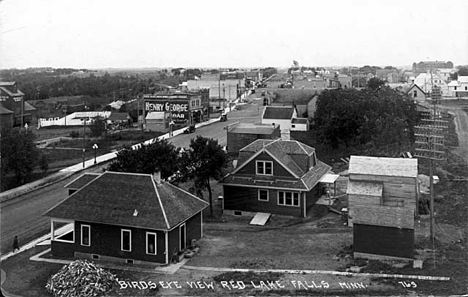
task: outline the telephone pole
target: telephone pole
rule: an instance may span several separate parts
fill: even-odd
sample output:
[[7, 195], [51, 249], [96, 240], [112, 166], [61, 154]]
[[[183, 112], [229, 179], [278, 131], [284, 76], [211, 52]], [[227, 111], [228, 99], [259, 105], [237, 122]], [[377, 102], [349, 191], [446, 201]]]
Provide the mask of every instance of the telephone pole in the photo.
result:
[[433, 242], [435, 238], [435, 228], [434, 205], [434, 186], [433, 178], [434, 162], [445, 160], [444, 139], [444, 131], [447, 127], [447, 122], [446, 117], [439, 109], [438, 104], [441, 97], [441, 91], [439, 87], [433, 85], [431, 95], [432, 103], [433, 105], [429, 115], [426, 115], [421, 121], [421, 125], [415, 127], [415, 135], [416, 139], [415, 144], [415, 156], [419, 158], [429, 159], [430, 163], [429, 173], [430, 177], [430, 235]]

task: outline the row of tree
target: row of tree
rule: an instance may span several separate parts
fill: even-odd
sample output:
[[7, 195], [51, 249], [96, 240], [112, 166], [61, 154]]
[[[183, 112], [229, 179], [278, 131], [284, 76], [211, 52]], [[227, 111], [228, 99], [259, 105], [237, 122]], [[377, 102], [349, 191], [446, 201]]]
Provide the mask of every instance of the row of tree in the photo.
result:
[[418, 121], [415, 103], [403, 94], [383, 85], [383, 81], [376, 79], [370, 81], [368, 87], [362, 90], [348, 89], [325, 90], [318, 97], [315, 119], [319, 138], [321, 142], [334, 148], [342, 144], [348, 148], [362, 146], [373, 148], [379, 148], [385, 146], [398, 146], [398, 150], [404, 144], [411, 145], [414, 141], [414, 127]]
[[213, 215], [212, 202], [212, 191], [210, 183], [212, 179], [217, 180], [221, 179], [228, 164], [229, 159], [227, 154], [218, 143], [218, 141], [213, 139], [197, 136], [197, 138], [191, 140], [190, 145], [188, 149], [177, 148], [172, 144], [166, 140], [157, 140], [151, 144], [143, 145], [139, 149], [135, 150], [128, 148], [124, 149], [117, 153], [117, 158], [106, 168], [111, 171], [153, 174], [158, 171], [161, 173], [161, 178], [165, 179], [175, 184], [192, 181], [193, 185], [188, 190], [203, 199], [203, 190], [208, 190], [208, 198], [210, 205], [210, 211]]

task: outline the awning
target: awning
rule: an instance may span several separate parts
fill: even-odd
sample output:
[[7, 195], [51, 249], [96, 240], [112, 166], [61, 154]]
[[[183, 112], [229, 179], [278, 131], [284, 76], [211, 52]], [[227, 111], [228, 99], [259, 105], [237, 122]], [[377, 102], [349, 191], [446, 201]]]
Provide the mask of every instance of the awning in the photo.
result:
[[322, 179], [318, 182], [322, 183], [333, 184], [339, 177], [339, 175], [333, 174], [327, 174], [322, 177]]
[[165, 119], [165, 112], [149, 112], [146, 117], [145, 119], [148, 120], [161, 120]]

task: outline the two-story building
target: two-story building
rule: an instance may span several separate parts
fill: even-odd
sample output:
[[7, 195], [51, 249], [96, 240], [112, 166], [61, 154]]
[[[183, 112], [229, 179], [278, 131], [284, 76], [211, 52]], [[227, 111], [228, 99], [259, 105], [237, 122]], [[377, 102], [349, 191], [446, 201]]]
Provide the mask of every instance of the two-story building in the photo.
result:
[[11, 126], [18, 126], [26, 124], [29, 124], [35, 120], [36, 116], [36, 109], [24, 100], [24, 93], [19, 90], [17, 86], [16, 82], [0, 82], [0, 107], [2, 107], [1, 118], [1, 122], [7, 124]]
[[223, 187], [223, 213], [238, 215], [253, 215], [257, 212], [302, 217], [306, 217], [308, 211], [321, 196], [319, 182], [330, 170], [330, 166], [320, 161], [316, 156], [315, 149], [297, 141], [259, 139], [239, 151], [238, 166], [221, 180]]

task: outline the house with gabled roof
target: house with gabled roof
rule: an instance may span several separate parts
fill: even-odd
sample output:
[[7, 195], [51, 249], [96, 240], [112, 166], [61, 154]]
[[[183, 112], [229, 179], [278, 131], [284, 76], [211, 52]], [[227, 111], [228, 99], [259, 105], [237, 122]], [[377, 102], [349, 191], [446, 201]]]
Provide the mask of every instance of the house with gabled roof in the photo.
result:
[[291, 128], [291, 122], [293, 118], [297, 118], [297, 112], [294, 107], [272, 106], [266, 106], [264, 110], [262, 115], [262, 119], [261, 123], [264, 124], [276, 125], [280, 125], [280, 131], [289, 131]]
[[297, 141], [285, 140], [275, 140], [259, 139], [240, 150], [237, 167], [220, 181], [223, 186], [223, 211], [228, 214], [251, 215], [257, 212], [302, 217], [306, 217], [308, 211], [315, 203], [321, 195], [319, 182], [330, 171], [331, 167], [317, 159], [315, 149]]
[[31, 123], [36, 117], [36, 109], [31, 105], [24, 100], [24, 93], [19, 90], [16, 82], [0, 82], [0, 103], [2, 119], [2, 124], [8, 124], [8, 126], [14, 126], [23, 125], [26, 123]]
[[[203, 234], [202, 227], [202, 211], [207, 207], [208, 203], [189, 193], [169, 183], [161, 181], [160, 175], [112, 172], [107, 171], [97, 176], [85, 175], [69, 184], [68, 188], [80, 188], [74, 192], [66, 199], [43, 214], [51, 219], [51, 252], [54, 256], [69, 258], [73, 257], [132, 263], [148, 262], [164, 264], [169, 264], [174, 256], [184, 251], [193, 241], [201, 238]], [[65, 225], [66, 233], [56, 236], [57, 227]]]

